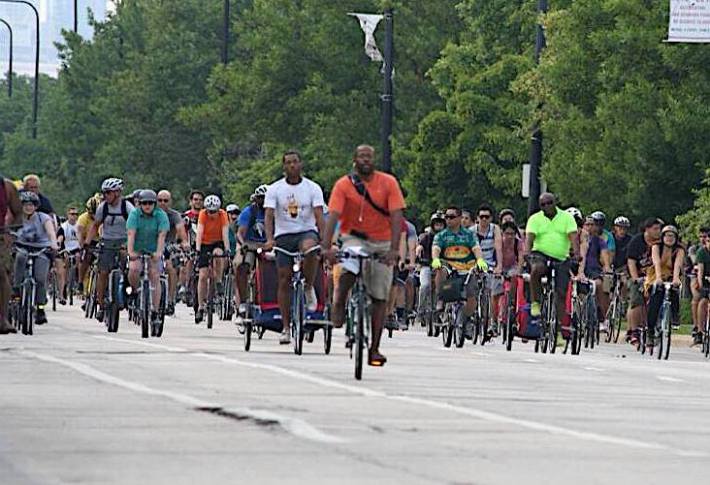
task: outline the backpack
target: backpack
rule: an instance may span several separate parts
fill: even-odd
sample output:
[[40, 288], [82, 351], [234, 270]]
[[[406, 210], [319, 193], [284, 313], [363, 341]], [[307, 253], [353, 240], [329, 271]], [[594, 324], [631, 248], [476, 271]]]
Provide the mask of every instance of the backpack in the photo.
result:
[[[127, 202], [125, 198], [121, 202], [121, 215], [127, 222], [128, 216]], [[109, 204], [104, 202], [102, 213], [102, 222], [106, 220], [109, 215], [113, 215], [115, 216], [118, 214], [109, 214]]]

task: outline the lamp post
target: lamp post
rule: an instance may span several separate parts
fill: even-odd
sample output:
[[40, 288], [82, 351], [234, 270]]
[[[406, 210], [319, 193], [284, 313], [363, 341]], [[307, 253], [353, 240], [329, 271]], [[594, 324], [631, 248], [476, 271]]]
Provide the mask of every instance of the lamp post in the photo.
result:
[[391, 139], [392, 135], [394, 95], [393, 90], [393, 73], [394, 51], [393, 31], [394, 25], [393, 12], [393, 8], [387, 8], [384, 13], [385, 27], [384, 70], [384, 88], [382, 98], [382, 111], [383, 119], [382, 134], [383, 156], [383, 170], [387, 172], [392, 172], [392, 150]]
[[9, 34], [9, 59], [8, 82], [8, 97], [12, 97], [13, 68], [13, 31], [11, 26], [8, 22], [1, 18], [0, 19], [0, 23], [2, 23], [8, 28]]
[[[530, 163], [528, 215], [531, 215], [539, 210], [539, 198], [541, 190], [540, 169], [541, 169], [543, 154], [543, 133], [537, 121], [533, 127]], [[543, 26], [538, 22], [536, 31], [535, 58], [536, 64], [539, 64], [541, 54], [545, 46], [545, 38]], [[547, 0], [538, 0], [538, 14], [541, 15], [547, 12], [548, 8]]]
[[33, 99], [32, 122], [32, 138], [36, 140], [37, 134], [38, 100], [39, 86], [39, 68], [40, 46], [40, 29], [39, 14], [35, 6], [26, 0], [0, 0], [0, 2], [16, 4], [23, 4], [29, 6], [35, 14], [36, 24], [36, 34], [35, 39], [36, 43], [35, 62], [35, 74]]
[[223, 64], [226, 66], [229, 61], [229, 53], [228, 48], [230, 33], [230, 0], [224, 0], [223, 32], [222, 60]]
[[76, 34], [78, 31], [78, 0], [74, 0], [73, 2], [74, 16], [74, 21], [73, 30]]

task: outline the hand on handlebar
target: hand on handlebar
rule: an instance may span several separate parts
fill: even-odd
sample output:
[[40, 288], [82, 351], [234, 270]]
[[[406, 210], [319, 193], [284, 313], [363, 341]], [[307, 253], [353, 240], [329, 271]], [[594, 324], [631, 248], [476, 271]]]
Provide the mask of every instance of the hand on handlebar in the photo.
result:
[[435, 270], [439, 269], [443, 266], [442, 265], [440, 258], [434, 258], [431, 263], [431, 268]]
[[482, 258], [478, 258], [476, 261], [476, 265], [479, 270], [484, 271], [488, 271], [489, 267], [487, 262]]

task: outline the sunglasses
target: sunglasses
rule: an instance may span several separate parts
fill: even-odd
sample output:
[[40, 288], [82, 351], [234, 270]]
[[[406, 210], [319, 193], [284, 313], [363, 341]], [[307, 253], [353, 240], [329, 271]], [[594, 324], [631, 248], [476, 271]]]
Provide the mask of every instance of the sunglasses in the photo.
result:
[[449, 214], [447, 214], [443, 217], [448, 220], [457, 219], [455, 218], [460, 217], [457, 215]]
[[158, 199], [158, 202], [169, 203], [170, 201], [170, 199]]
[[489, 215], [483, 214], [485, 215], [479, 215], [478, 217], [481, 219], [490, 219], [491, 217], [491, 215], [487, 214]]
[[542, 207], [547, 207], [552, 206], [554, 205], [554, 201], [551, 201], [547, 202], [543, 202], [539, 205]]
[[155, 205], [155, 202], [151, 201], [143, 201], [139, 204], [142, 205]]

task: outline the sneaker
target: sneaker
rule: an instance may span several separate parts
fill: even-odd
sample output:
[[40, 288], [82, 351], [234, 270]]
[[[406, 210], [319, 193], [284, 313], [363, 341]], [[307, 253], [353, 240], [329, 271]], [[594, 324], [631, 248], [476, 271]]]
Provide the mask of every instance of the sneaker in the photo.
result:
[[703, 334], [697, 331], [693, 337], [693, 345], [701, 345], [703, 342]]
[[604, 333], [608, 333], [610, 326], [610, 325], [608, 320], [605, 320], [599, 324], [600, 332]]
[[291, 339], [290, 332], [282, 332], [279, 339], [279, 344], [282, 345], [287, 345], [291, 343]]
[[540, 317], [541, 315], [541, 304], [538, 302], [532, 302], [531, 304], [530, 313], [531, 317], [536, 318]]
[[306, 288], [305, 293], [306, 307], [307, 311], [313, 312], [317, 310], [317, 297], [315, 288], [312, 286]]
[[200, 307], [195, 313], [195, 324], [199, 324], [203, 320], [204, 316], [204, 308]]
[[47, 323], [47, 319], [46, 314], [44, 308], [40, 307], [38, 307], [36, 311], [35, 324], [40, 325]]
[[67, 304], [67, 300], [63, 298], [59, 299], [59, 304], [63, 306], [65, 306]]
[[175, 304], [173, 303], [169, 303], [166, 308], [166, 315], [168, 315], [173, 316], [175, 313]]
[[97, 308], [96, 312], [95, 317], [98, 322], [103, 322], [104, 318], [104, 310], [101, 308]]

